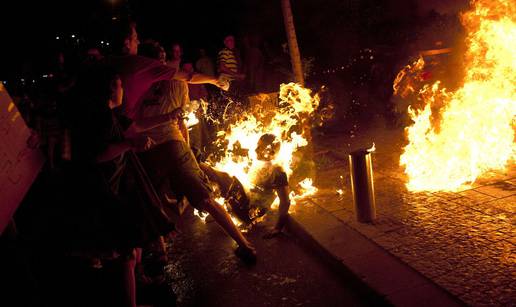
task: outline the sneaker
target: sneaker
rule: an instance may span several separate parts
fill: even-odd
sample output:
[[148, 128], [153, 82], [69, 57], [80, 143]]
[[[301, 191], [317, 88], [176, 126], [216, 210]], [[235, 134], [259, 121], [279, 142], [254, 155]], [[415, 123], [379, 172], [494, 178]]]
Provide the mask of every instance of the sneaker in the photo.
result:
[[255, 249], [250, 247], [240, 246], [235, 250], [235, 255], [241, 259], [245, 264], [251, 265], [256, 263], [257, 259], [257, 257]]

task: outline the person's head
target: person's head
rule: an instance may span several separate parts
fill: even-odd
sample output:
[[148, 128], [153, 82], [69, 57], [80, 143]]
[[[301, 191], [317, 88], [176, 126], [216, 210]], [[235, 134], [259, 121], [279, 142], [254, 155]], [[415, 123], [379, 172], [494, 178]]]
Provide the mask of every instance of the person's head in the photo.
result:
[[192, 73], [194, 72], [194, 68], [192, 63], [190, 62], [186, 62], [184, 63], [183, 63], [182, 67], [183, 71], [185, 71], [187, 73]]
[[257, 155], [258, 160], [265, 161], [269, 161], [274, 160], [276, 156], [279, 152], [281, 145], [281, 143], [277, 140], [275, 135], [271, 134], [263, 134], [258, 141], [255, 151]]
[[165, 65], [166, 61], [166, 55], [167, 57], [165, 49], [160, 45], [159, 48], [159, 58], [160, 62], [164, 63]]
[[138, 52], [138, 46], [140, 42], [139, 43], [138, 35], [137, 33], [135, 23], [131, 28], [131, 33], [129, 37], [125, 39], [124, 44], [124, 49], [126, 53], [132, 55], [136, 55]]
[[182, 54], [182, 48], [180, 44], [178, 43], [173, 43], [171, 47], [170, 54], [171, 59], [175, 61], [181, 60]]
[[224, 39], [224, 45], [229, 49], [234, 49], [235, 47], [235, 39], [233, 35], [226, 35]]
[[115, 26], [113, 30], [113, 45], [115, 52], [123, 54], [136, 55], [138, 52], [138, 47], [139, 43], [138, 36], [136, 29], [136, 24], [129, 20], [120, 20]]

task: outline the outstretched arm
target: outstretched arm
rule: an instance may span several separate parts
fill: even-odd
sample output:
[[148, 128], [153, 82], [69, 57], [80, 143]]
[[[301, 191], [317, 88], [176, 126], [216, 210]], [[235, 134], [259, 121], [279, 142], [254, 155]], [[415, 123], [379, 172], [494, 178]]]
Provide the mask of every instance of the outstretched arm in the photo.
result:
[[211, 84], [216, 86], [226, 91], [229, 87], [229, 83], [225, 80], [212, 76], [204, 74], [198, 73], [189, 73], [182, 71], [177, 71], [172, 79], [186, 82], [192, 84]]
[[212, 76], [199, 73], [189, 73], [181, 70], [177, 72], [174, 75], [173, 79], [175, 80], [184, 81], [188, 83], [195, 84], [200, 84], [207, 83], [216, 85], [218, 78]]

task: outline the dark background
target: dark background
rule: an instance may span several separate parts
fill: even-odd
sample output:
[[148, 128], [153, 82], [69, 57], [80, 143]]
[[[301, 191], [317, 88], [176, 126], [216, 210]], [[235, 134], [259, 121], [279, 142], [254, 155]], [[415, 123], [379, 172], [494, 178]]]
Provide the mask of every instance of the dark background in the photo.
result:
[[[181, 42], [185, 47], [185, 56], [195, 57], [194, 48], [205, 46], [213, 56], [222, 45], [222, 37], [228, 33], [235, 33], [239, 38], [243, 35], [261, 35], [271, 49], [281, 52], [281, 46], [286, 40], [279, 0], [239, 0], [180, 1], [133, 0], [19, 1], [4, 1], [0, 6], [0, 28], [1, 34], [0, 63], [0, 80], [6, 80], [44, 73], [52, 64], [55, 53], [60, 49], [75, 54], [89, 46], [95, 45], [101, 47], [100, 41], [109, 41], [109, 27], [113, 17], [129, 15], [137, 21], [141, 38], [155, 38], [168, 47], [171, 42]], [[467, 0], [441, 0], [437, 1], [419, 0], [291, 0], [298, 39], [302, 56], [314, 58], [315, 65], [314, 72], [344, 65], [364, 48], [372, 48], [381, 53], [397, 53], [401, 59], [415, 50], [434, 47], [435, 41], [444, 41], [445, 45], [455, 44], [459, 25], [457, 13], [468, 6]]]

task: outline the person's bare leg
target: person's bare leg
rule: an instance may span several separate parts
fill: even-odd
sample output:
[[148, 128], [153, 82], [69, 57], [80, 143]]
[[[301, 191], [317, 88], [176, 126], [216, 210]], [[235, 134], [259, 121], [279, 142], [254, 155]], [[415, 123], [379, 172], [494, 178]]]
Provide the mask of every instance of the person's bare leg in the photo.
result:
[[254, 247], [250, 243], [242, 234], [238, 228], [234, 224], [229, 215], [222, 206], [218, 205], [213, 199], [209, 199], [204, 202], [204, 208], [214, 219], [226, 232], [229, 236], [235, 240], [238, 245], [243, 247], [248, 248], [254, 251]]

